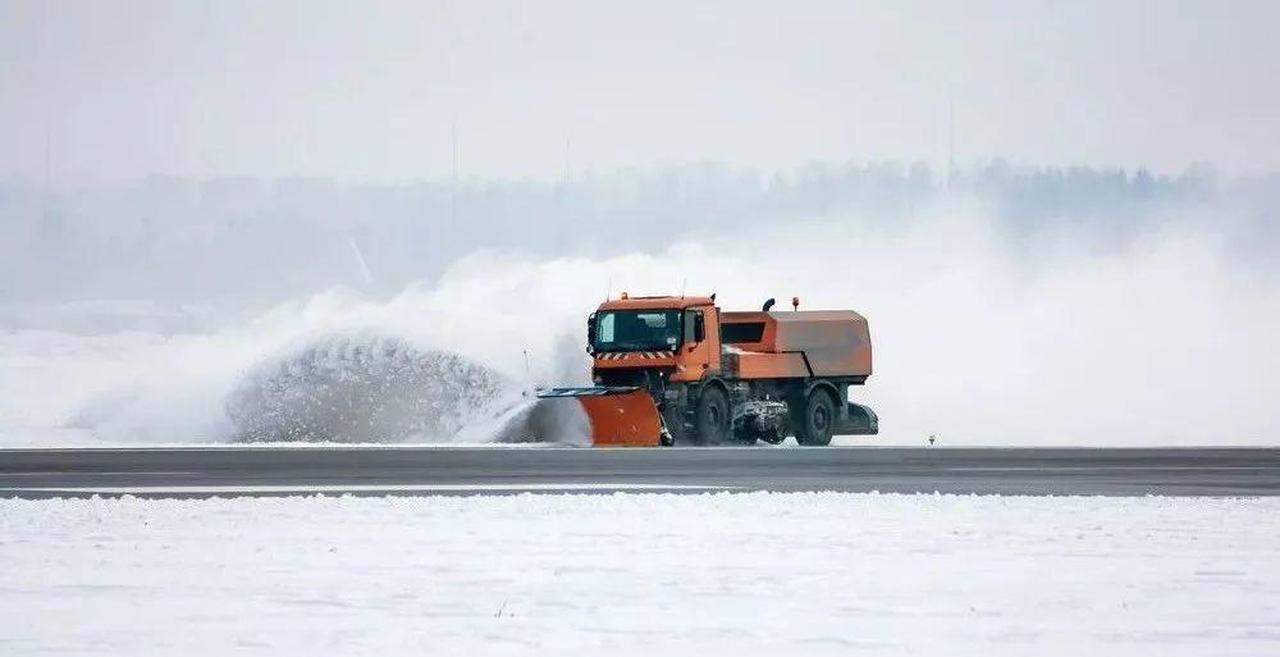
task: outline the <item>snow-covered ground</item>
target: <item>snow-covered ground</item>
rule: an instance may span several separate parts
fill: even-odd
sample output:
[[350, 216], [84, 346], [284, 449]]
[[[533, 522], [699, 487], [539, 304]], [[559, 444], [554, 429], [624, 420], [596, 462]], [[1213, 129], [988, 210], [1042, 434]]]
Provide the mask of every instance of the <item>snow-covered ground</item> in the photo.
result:
[[104, 500], [0, 501], [0, 654], [308, 654], [894, 655], [1280, 655], [1280, 499], [1046, 498], [763, 493], [759, 494], [362, 498], [296, 498], [183, 501]]

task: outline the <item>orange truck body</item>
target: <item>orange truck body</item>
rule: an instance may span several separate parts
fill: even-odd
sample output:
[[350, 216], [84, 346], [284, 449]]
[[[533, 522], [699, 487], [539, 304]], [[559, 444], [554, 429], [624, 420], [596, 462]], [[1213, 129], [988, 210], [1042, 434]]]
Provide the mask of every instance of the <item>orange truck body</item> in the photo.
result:
[[827, 445], [835, 433], [868, 435], [878, 432], [878, 419], [869, 408], [848, 401], [850, 386], [863, 385], [872, 373], [872, 350], [867, 319], [852, 310], [780, 311], [765, 310], [750, 312], [723, 312], [715, 304], [714, 297], [628, 297], [603, 302], [588, 320], [588, 350], [592, 353], [595, 388], [553, 390], [544, 396], [578, 397], [591, 422], [595, 445], [638, 446], [673, 444], [707, 445], [780, 441], [791, 434], [805, 445]]
[[726, 312], [720, 314], [722, 343], [725, 351], [725, 365], [735, 369], [730, 375], [744, 379], [810, 377], [852, 377], [864, 379], [872, 374], [872, 355], [868, 324], [864, 317], [853, 311], [783, 311], [779, 312]]

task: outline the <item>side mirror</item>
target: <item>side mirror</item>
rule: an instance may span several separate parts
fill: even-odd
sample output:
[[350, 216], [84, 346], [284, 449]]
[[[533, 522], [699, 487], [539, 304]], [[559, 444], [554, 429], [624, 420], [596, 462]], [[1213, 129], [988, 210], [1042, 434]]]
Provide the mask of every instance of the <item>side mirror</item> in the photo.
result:
[[705, 340], [705, 331], [704, 316], [701, 312], [694, 315], [694, 341], [699, 343]]
[[594, 352], [594, 344], [596, 340], [596, 313], [592, 313], [588, 316], [587, 323], [587, 340], [586, 351], [590, 354]]

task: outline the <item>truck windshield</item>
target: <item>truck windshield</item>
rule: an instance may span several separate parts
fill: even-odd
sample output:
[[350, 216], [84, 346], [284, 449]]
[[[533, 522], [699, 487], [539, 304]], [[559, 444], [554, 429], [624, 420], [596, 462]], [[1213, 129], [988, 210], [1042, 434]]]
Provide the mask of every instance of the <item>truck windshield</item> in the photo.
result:
[[677, 310], [625, 310], [621, 311], [605, 311], [598, 314], [593, 346], [595, 351], [606, 352], [656, 350], [671, 350], [679, 346], [681, 335], [681, 312]]

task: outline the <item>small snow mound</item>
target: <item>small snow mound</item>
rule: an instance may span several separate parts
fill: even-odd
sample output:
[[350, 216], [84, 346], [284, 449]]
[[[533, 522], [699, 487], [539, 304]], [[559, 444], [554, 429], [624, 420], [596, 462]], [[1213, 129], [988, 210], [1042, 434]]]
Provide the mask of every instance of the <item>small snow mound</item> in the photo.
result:
[[292, 441], [342, 442], [400, 442], [410, 439], [451, 439], [468, 423], [492, 415], [492, 406], [511, 385], [499, 374], [456, 354], [418, 347], [400, 338], [372, 334], [328, 336], [315, 343], [258, 365], [228, 396], [225, 409], [235, 428], [233, 440], [244, 442]]

